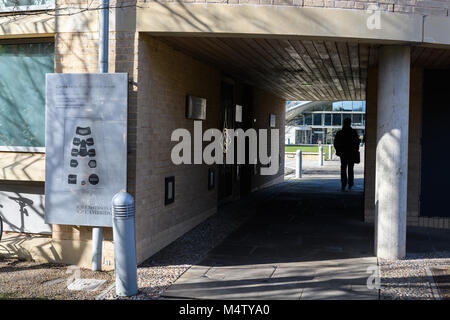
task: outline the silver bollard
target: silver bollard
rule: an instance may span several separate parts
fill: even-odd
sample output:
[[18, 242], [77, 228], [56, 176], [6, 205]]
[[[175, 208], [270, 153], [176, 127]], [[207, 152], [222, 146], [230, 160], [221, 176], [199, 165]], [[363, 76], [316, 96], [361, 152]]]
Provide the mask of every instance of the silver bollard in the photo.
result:
[[103, 229], [100, 227], [93, 227], [92, 230], [92, 262], [91, 267], [92, 271], [101, 271], [102, 265], [102, 249]]
[[322, 166], [323, 166], [323, 146], [321, 145], [319, 145], [319, 165]]
[[329, 145], [329, 154], [328, 159], [331, 160], [332, 160], [332, 145]]
[[297, 150], [296, 153], [296, 173], [295, 178], [297, 178], [297, 179], [302, 177], [302, 150]]
[[138, 293], [137, 280], [136, 246], [135, 233], [134, 200], [131, 195], [123, 191], [121, 191], [114, 196], [112, 200], [113, 231], [114, 249], [115, 276], [116, 292], [117, 296], [130, 296]]

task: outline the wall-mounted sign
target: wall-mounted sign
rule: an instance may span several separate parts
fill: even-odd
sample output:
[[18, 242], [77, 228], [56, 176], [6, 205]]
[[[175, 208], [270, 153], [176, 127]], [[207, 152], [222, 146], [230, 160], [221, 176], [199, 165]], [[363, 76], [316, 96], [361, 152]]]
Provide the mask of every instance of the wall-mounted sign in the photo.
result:
[[236, 105], [235, 108], [235, 121], [241, 123], [242, 121], [242, 106], [240, 105]]
[[213, 168], [209, 168], [208, 171], [208, 190], [214, 189], [215, 185], [215, 169]]
[[207, 100], [203, 98], [192, 96], [186, 96], [186, 118], [191, 119], [202, 120], [206, 120], [206, 106]]
[[126, 189], [127, 137], [127, 100], [128, 77], [125, 72], [115, 74], [47, 74], [46, 81], [46, 147], [45, 222], [55, 224], [99, 226], [112, 226], [111, 207], [112, 197], [118, 192]]
[[276, 127], [276, 115], [274, 114], [270, 114], [270, 127], [272, 128]]
[[175, 176], [165, 177], [165, 205], [167, 205], [173, 203], [175, 199]]

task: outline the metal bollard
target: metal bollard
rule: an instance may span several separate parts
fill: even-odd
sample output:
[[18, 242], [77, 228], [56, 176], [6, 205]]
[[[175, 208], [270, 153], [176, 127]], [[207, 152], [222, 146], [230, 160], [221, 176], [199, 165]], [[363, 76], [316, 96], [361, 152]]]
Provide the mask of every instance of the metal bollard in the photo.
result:
[[101, 271], [102, 263], [102, 249], [103, 229], [100, 227], [93, 227], [92, 230], [92, 262], [91, 267], [92, 271]]
[[114, 196], [112, 200], [113, 231], [114, 249], [115, 274], [116, 292], [117, 296], [130, 296], [138, 293], [137, 280], [136, 246], [135, 233], [134, 200], [131, 195], [123, 191], [121, 191]]
[[329, 154], [328, 159], [331, 160], [332, 160], [332, 145], [329, 145]]
[[296, 153], [296, 173], [295, 178], [297, 178], [297, 179], [302, 177], [302, 150], [297, 150]]
[[323, 166], [323, 146], [321, 145], [319, 145], [319, 165], [322, 166]]

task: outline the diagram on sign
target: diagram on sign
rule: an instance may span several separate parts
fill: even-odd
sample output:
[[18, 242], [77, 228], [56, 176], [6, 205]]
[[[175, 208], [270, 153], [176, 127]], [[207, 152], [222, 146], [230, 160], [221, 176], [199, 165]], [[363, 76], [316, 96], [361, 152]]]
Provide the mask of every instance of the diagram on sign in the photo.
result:
[[104, 153], [102, 152], [103, 130], [103, 126], [101, 122], [94, 119], [76, 118], [65, 118], [65, 174], [66, 185], [71, 189], [75, 189], [84, 188], [88, 189], [98, 187], [102, 185], [106, 177], [102, 172], [104, 171], [99, 160]]

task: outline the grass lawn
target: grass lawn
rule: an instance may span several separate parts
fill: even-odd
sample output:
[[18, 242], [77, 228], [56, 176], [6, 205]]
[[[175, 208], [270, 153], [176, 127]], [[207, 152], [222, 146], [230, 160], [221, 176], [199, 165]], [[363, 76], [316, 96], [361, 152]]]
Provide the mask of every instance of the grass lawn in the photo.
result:
[[[299, 149], [303, 151], [301, 152], [313, 152], [317, 153], [318, 151], [318, 146], [285, 146], [285, 152], [295, 152]], [[328, 146], [325, 146], [324, 145], [323, 150], [325, 154], [325, 159], [328, 159], [328, 150], [329, 150]], [[334, 147], [332, 147], [334, 154], [335, 150]]]

